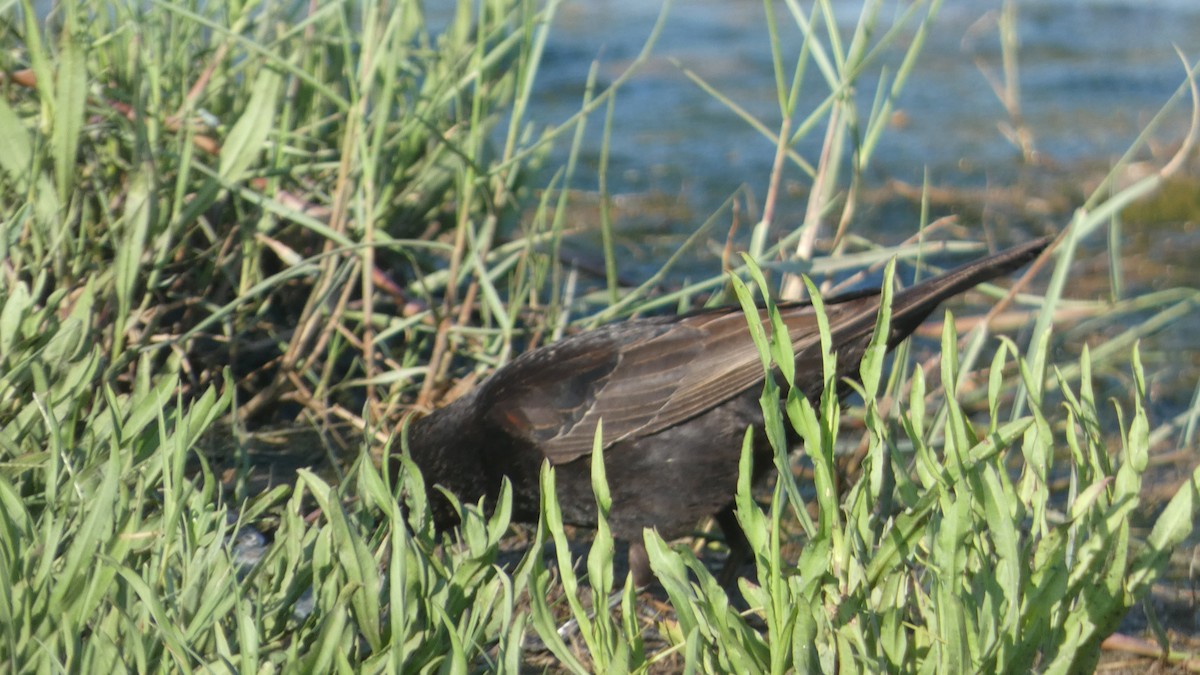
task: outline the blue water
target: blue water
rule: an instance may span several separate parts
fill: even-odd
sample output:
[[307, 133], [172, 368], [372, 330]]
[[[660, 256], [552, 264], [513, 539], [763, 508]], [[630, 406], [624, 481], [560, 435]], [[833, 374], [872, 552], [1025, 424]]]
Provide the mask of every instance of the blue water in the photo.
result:
[[[677, 195], [702, 220], [742, 184], [751, 187], [762, 201], [773, 156], [773, 145], [688, 79], [672, 59], [694, 71], [773, 129], [780, 123], [773, 71], [761, 1], [689, 0], [674, 3], [654, 56], [618, 95], [608, 179], [613, 193], [658, 191]], [[1018, 19], [1022, 113], [1043, 159], [1067, 167], [1090, 161], [1110, 161], [1121, 155], [1143, 126], [1184, 80], [1184, 69], [1173, 47], [1200, 59], [1200, 1], [1133, 2], [1057, 0], [1019, 4]], [[996, 1], [962, 0], [944, 3], [914, 72], [897, 104], [908, 120], [905, 127], [887, 130], [870, 170], [870, 177], [920, 183], [927, 170], [937, 184], [982, 185], [1011, 180], [1021, 169], [1019, 152], [996, 128], [1009, 117], [972, 60], [977, 55], [998, 70], [1000, 50], [995, 28], [981, 30], [965, 50], [964, 39], [981, 17], [1000, 6]], [[638, 53], [657, 16], [659, 4], [632, 0], [590, 0], [566, 3], [558, 16], [542, 71], [534, 117], [547, 125], [563, 120], [579, 107], [589, 66], [598, 59], [602, 83], [611, 82]], [[859, 80], [859, 99], [864, 119], [877, 81], [875, 69]], [[848, 0], [835, 4], [846, 34], [856, 21], [861, 2]], [[780, 11], [780, 25], [792, 59], [799, 36], [789, 15]], [[824, 129], [820, 126], [796, 148], [814, 162]], [[603, 118], [597, 113], [590, 128], [587, 158], [595, 160]], [[815, 102], [826, 93], [815, 70], [810, 70], [805, 100]], [[574, 187], [595, 190], [595, 175], [586, 164]], [[883, 17], [898, 15], [909, 3], [884, 3]], [[902, 53], [893, 47], [883, 61], [894, 73]], [[1176, 138], [1182, 137], [1184, 117], [1180, 112]], [[797, 169], [788, 178], [807, 181]]]

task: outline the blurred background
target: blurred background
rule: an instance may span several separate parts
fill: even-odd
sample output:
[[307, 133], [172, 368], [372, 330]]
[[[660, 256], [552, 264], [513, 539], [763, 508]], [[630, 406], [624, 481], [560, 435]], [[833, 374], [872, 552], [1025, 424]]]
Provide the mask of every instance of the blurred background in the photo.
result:
[[[876, 229], [884, 240], [905, 238], [917, 228], [914, 209], [904, 207], [927, 178], [932, 187], [946, 189], [931, 201], [939, 214], [954, 206], [970, 209], [964, 223], [996, 227], [1018, 220], [1060, 226], [1183, 83], [1187, 69], [1176, 50], [1194, 59], [1200, 48], [1200, 3], [1177, 0], [1139, 2], [1107, 0], [1055, 0], [1011, 3], [1018, 70], [1006, 83], [1001, 43], [1002, 4], [991, 0], [965, 0], [942, 5], [864, 178], [867, 186], [880, 190], [865, 200], [879, 208], [861, 215], [855, 228]], [[780, 116], [769, 41], [764, 31], [763, 3], [754, 1], [686, 0], [673, 3], [651, 56], [616, 97], [607, 180], [610, 193], [619, 196], [619, 229], [667, 237], [687, 234], [738, 191], [750, 209], [764, 200], [775, 145], [688, 76], [689, 71], [776, 132]], [[639, 53], [658, 16], [660, 4], [630, 0], [581, 0], [565, 4], [558, 16], [539, 79], [533, 118], [554, 124], [577, 112], [593, 62], [598, 66], [597, 88], [617, 78]], [[1147, 251], [1181, 265], [1154, 283], [1200, 284], [1200, 266], [1188, 264], [1199, 245], [1193, 222], [1186, 232], [1164, 233], [1163, 248]], [[599, 113], [589, 127], [574, 188], [594, 191], [604, 123]], [[802, 221], [809, 180], [791, 165], [784, 176], [790, 197], [780, 200], [779, 227]], [[1175, 107], [1156, 139], [1165, 157], [1186, 135], [1189, 111], [1187, 104]], [[798, 111], [803, 117], [828, 91], [818, 72], [810, 67]], [[801, 155], [815, 162], [826, 128], [820, 124], [796, 146]], [[875, 94], [876, 72], [866, 73], [856, 92], [864, 117]], [[849, 33], [863, 4], [857, 0], [834, 2]], [[911, 35], [880, 56], [894, 75]], [[778, 24], [785, 46], [801, 41], [792, 18], [780, 16]], [[1011, 87], [1017, 97], [1008, 109], [992, 84]], [[907, 9], [907, 2], [882, 3], [898, 17]], [[551, 170], [565, 162], [567, 147], [560, 143]], [[796, 54], [785, 47], [785, 65]], [[670, 241], [651, 238], [668, 249]]]

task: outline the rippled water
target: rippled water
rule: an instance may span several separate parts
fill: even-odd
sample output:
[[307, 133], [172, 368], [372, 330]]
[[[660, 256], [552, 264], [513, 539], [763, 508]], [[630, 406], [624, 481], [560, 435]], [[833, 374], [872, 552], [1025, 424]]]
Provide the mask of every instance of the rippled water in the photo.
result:
[[[609, 182], [613, 193], [659, 191], [680, 196], [702, 218], [713, 211], [741, 184], [755, 189], [761, 201], [773, 155], [773, 145], [687, 78], [671, 59], [692, 70], [774, 129], [778, 123], [774, 76], [761, 1], [682, 0], [673, 5], [652, 59], [619, 93], [612, 141]], [[1044, 158], [1065, 166], [1115, 159], [1184, 80], [1184, 69], [1174, 47], [1200, 59], [1200, 1], [1120, 2], [1052, 0], [1018, 5], [1022, 113]], [[1010, 180], [1020, 170], [1018, 150], [996, 129], [1008, 116], [972, 59], [978, 56], [997, 69], [1000, 61], [997, 33], [983, 18], [1000, 7], [996, 1], [962, 0], [944, 3], [915, 70], [898, 102], [907, 124], [886, 133], [870, 174], [919, 184], [926, 170], [937, 184], [974, 185]], [[657, 3], [628, 0], [578, 0], [564, 5], [557, 19], [542, 73], [534, 117], [546, 123], [559, 122], [579, 107], [588, 68], [598, 59], [603, 82], [613, 80], [638, 53], [658, 14]], [[836, 2], [846, 33], [856, 20], [861, 1]], [[858, 85], [864, 117], [877, 81], [871, 72]], [[589, 130], [590, 159], [597, 154], [603, 118], [597, 115]], [[805, 156], [814, 161], [823, 126], [798, 146]], [[799, 43], [792, 19], [780, 12], [780, 24], [791, 45]], [[809, 100], [817, 101], [825, 92], [814, 71], [809, 78]], [[595, 178], [585, 168], [574, 187], [595, 189]], [[893, 72], [901, 53], [895, 48], [885, 58]], [[899, 14], [909, 3], [894, 3], [891, 12]], [[1178, 115], [1180, 138], [1185, 117]]]

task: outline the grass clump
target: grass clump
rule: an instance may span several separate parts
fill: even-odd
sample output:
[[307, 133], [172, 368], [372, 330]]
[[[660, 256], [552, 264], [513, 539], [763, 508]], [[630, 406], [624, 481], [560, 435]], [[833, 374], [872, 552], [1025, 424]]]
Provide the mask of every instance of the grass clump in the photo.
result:
[[[241, 427], [289, 420], [386, 419], [384, 402], [431, 370], [409, 368], [439, 335], [429, 307], [474, 307], [480, 279], [491, 284], [499, 223], [513, 217], [526, 166], [541, 153], [519, 110], [528, 98], [551, 6], [503, 2], [458, 3], [436, 19], [415, 4], [323, 3], [306, 14], [274, 3], [59, 4], [45, 17], [28, 4], [5, 9], [3, 29], [15, 45], [1, 56], [5, 87], [0, 102], [0, 250], [0, 498], [4, 499], [0, 659], [6, 671], [327, 671], [353, 663], [377, 670], [475, 664], [514, 622], [512, 583], [492, 565], [501, 524], [477, 541], [468, 517], [466, 548], [442, 550], [426, 527], [407, 531], [395, 498], [372, 468], [350, 474], [335, 488], [311, 474], [261, 494], [250, 492], [244, 463], [228, 474], [200, 452], [214, 433], [241, 442]], [[410, 271], [437, 258], [451, 259], [450, 274], [418, 276]], [[503, 645], [488, 657], [512, 661]]]
[[[414, 313], [446, 297], [442, 311], [459, 312], [459, 288], [477, 298], [479, 278], [490, 282], [498, 224], [513, 217], [527, 162], [539, 153], [521, 114], [536, 70], [544, 14], [512, 1], [485, 3], [478, 14], [468, 1], [446, 10], [441, 29], [413, 2], [391, 10], [377, 4], [324, 3], [307, 15], [273, 3], [133, 6], [63, 3], [41, 24], [31, 8], [13, 12], [8, 30], [20, 38], [22, 49], [5, 57], [9, 86], [0, 107], [0, 126], [9, 150], [0, 162], [9, 289], [20, 287], [41, 305], [60, 289], [70, 297], [89, 289], [102, 320], [83, 325], [89, 341], [104, 347], [109, 378], [135, 378], [139, 355], [148, 353], [166, 370], [168, 353], [179, 357], [189, 398], [220, 382], [227, 364], [239, 388], [238, 416], [243, 420], [281, 421], [281, 404], [299, 405], [322, 417], [355, 417], [369, 399], [378, 407], [377, 378], [385, 369], [403, 372], [433, 333]], [[450, 259], [449, 275], [415, 276], [413, 268], [437, 258]], [[493, 325], [492, 305], [484, 305], [482, 321]]]
[[[881, 414], [879, 387], [883, 375], [879, 358], [864, 359], [861, 373], [868, 447], [860, 479], [840, 495], [833, 452], [843, 414], [832, 378], [815, 408], [796, 387], [787, 389], [786, 418], [768, 413], [768, 438], [783, 439], [783, 424], [790, 424], [804, 440], [805, 455], [811, 458], [820, 517], [811, 521], [788, 463], [786, 446], [775, 443], [780, 473], [767, 514], [762, 513], [744, 479], [738, 490], [738, 517], [756, 551], [756, 575], [739, 586], [752, 610], [749, 616], [733, 610], [703, 564], [650, 535], [651, 562], [678, 611], [674, 637], [685, 648], [689, 667], [708, 672], [833, 672], [847, 668], [872, 672], [1087, 672], [1095, 668], [1101, 642], [1163, 572], [1172, 549], [1191, 535], [1200, 487], [1200, 468], [1179, 490], [1140, 544], [1131, 537], [1130, 515], [1138, 508], [1150, 442], [1142, 371], [1136, 350], [1133, 356], [1134, 392], [1132, 416], [1121, 423], [1121, 451], [1114, 456], [1099, 428], [1088, 351], [1081, 357], [1082, 382], [1074, 392], [1059, 375], [1067, 418], [1052, 424], [1039, 404], [1012, 420], [1003, 401], [1002, 374], [1016, 364], [1026, 385], [1040, 402], [1046, 381], [1029, 367], [1010, 342], [1003, 342], [990, 365], [987, 420], [977, 427], [957, 400], [956, 384], [963, 380], [953, 322], [946, 321], [942, 342], [942, 409], [931, 417], [923, 371], [914, 370], [907, 405], [892, 421]], [[1066, 467], [1071, 486], [1062, 511], [1055, 506], [1048, 483], [1054, 473], [1058, 446], [1071, 448]], [[791, 539], [784, 522], [800, 523], [806, 541], [796, 560], [782, 554]], [[790, 363], [790, 343], [785, 339], [760, 343], [763, 356]], [[775, 411], [779, 394], [774, 381], [767, 381], [763, 410]], [[877, 326], [875, 349], [881, 355], [887, 323], [886, 311]], [[827, 333], [823, 340], [827, 375], [835, 372]], [[751, 444], [746, 442], [742, 475], [748, 475]]]

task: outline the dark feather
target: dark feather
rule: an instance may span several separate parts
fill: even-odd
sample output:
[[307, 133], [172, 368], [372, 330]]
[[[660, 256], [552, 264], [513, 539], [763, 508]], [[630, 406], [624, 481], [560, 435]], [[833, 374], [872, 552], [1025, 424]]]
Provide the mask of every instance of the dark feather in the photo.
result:
[[[598, 422], [603, 419], [603, 442], [612, 503], [609, 521], [613, 535], [638, 544], [643, 527], [655, 527], [667, 539], [685, 534], [704, 516], [717, 515], [726, 529], [737, 523], [730, 515], [745, 428], [764, 424], [758, 400], [765, 372], [739, 308], [718, 308], [681, 316], [626, 321], [584, 332], [519, 356], [463, 398], [412, 424], [409, 451], [428, 482], [441, 485], [465, 501], [495, 497], [504, 476], [513, 484], [515, 521], [535, 521], [539, 515], [539, 469], [545, 460], [556, 466], [559, 503], [566, 523], [590, 527], [596, 520], [589, 461]], [[945, 299], [1018, 268], [1036, 257], [1052, 240], [1043, 238], [984, 258], [893, 294], [889, 350], [906, 337]], [[840, 378], [856, 374], [876, 321], [881, 295], [867, 291], [826, 299], [825, 305]], [[821, 355], [815, 312], [809, 303], [788, 303], [778, 306], [796, 355], [796, 382], [811, 400], [823, 390]], [[756, 474], [771, 463], [771, 452], [761, 432], [756, 434], [755, 458]], [[441, 528], [454, 523], [454, 511], [435, 495], [434, 514]], [[644, 584], [649, 569], [635, 570], [635, 579]], [[732, 542], [740, 541], [740, 532], [726, 532]]]

